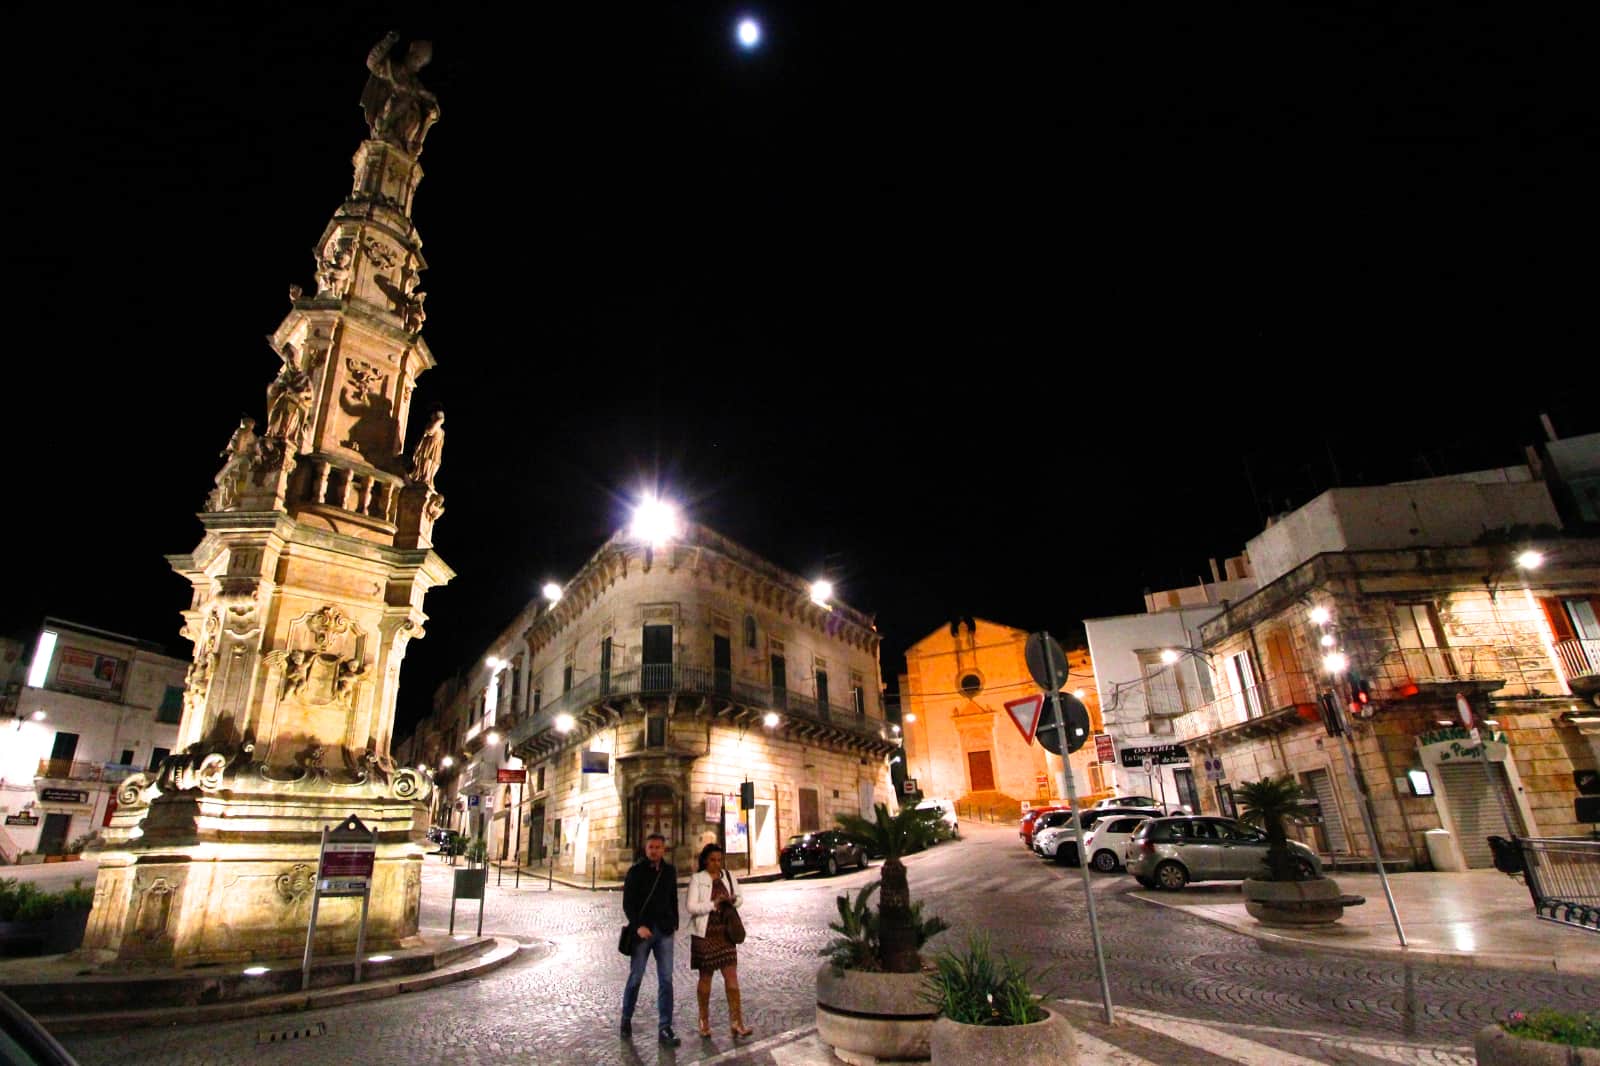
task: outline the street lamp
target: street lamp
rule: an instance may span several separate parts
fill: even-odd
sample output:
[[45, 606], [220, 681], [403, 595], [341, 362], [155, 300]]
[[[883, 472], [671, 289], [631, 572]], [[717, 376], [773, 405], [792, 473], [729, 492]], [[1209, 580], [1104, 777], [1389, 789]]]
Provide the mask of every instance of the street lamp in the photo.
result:
[[660, 547], [681, 533], [681, 520], [677, 509], [673, 504], [655, 497], [647, 497], [636, 506], [629, 535], [653, 547]]
[[1160, 651], [1160, 659], [1163, 664], [1168, 665], [1174, 664], [1179, 661], [1180, 656], [1179, 652], [1173, 649], [1167, 648]]
[[1334, 674], [1341, 674], [1347, 669], [1348, 660], [1344, 653], [1335, 651], [1324, 655], [1322, 662], [1325, 671]]
[[499, 743], [501, 738], [497, 731], [490, 730], [485, 737], [486, 743], [491, 746]]
[[1544, 554], [1534, 549], [1527, 549], [1517, 555], [1515, 561], [1518, 567], [1527, 570], [1537, 569], [1544, 563]]
[[810, 590], [811, 601], [817, 606], [831, 610], [831, 605], [827, 602], [833, 595], [833, 587], [830, 581], [820, 579], [811, 583]]
[[1312, 609], [1310, 613], [1310, 619], [1312, 623], [1319, 626], [1326, 625], [1331, 619], [1331, 612], [1325, 607], [1319, 606]]
[[553, 606], [561, 599], [562, 591], [560, 585], [552, 581], [544, 584], [542, 588], [542, 595], [549, 604]]
[[763, 723], [766, 728], [774, 728], [778, 726], [781, 720], [779, 715], [775, 712], [768, 711], [763, 718]]
[[908, 711], [904, 716], [905, 722], [909, 724], [915, 723], [917, 720], [917, 714]]
[[454, 765], [454, 759], [450, 756], [446, 755], [440, 759], [440, 765], [442, 769], [447, 769]]
[[575, 727], [576, 723], [574, 718], [571, 714], [565, 713], [561, 713], [556, 716], [554, 722], [554, 727], [558, 732], [565, 733], [571, 732]]

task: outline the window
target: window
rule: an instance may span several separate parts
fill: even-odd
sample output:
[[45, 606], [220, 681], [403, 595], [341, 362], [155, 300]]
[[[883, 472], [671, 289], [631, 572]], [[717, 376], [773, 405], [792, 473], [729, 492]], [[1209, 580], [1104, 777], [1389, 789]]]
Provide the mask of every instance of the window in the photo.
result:
[[157, 771], [165, 759], [169, 757], [170, 753], [169, 749], [158, 747], [153, 748], [151, 757], [148, 768], [151, 772]]
[[572, 653], [569, 652], [564, 663], [562, 673], [562, 690], [563, 694], [570, 692], [572, 688], [574, 672], [574, 659]]
[[981, 677], [975, 673], [969, 673], [962, 676], [959, 681], [958, 686], [962, 694], [969, 699], [973, 699], [982, 691], [983, 685]]
[[652, 716], [647, 719], [647, 727], [646, 746], [652, 748], [665, 747], [665, 718], [660, 716]]
[[183, 706], [184, 687], [180, 686], [169, 686], [165, 687], [163, 698], [157, 710], [157, 721], [164, 724], [176, 724], [180, 722]]
[[1232, 686], [1235, 708], [1245, 718], [1261, 717], [1262, 711], [1254, 661], [1249, 651], [1242, 651], [1229, 657], [1227, 661], [1230, 682]]
[[864, 689], [861, 685], [857, 684], [852, 686], [852, 702], [855, 713], [858, 718], [864, 718], [866, 714], [866, 709]]
[[1144, 682], [1143, 687], [1147, 713], [1158, 717], [1174, 717], [1191, 708], [1192, 701], [1180, 670], [1181, 663], [1169, 665], [1162, 662], [1160, 649], [1145, 649], [1136, 652]]
[[757, 628], [755, 618], [751, 615], [746, 615], [743, 622], [744, 644], [747, 649], [755, 649], [757, 646]]
[[613, 648], [613, 638], [609, 634], [602, 639], [600, 651], [600, 691], [602, 695], [608, 694], [610, 690], [610, 679], [612, 666]]
[[132, 749], [124, 749], [121, 753], [118, 764], [122, 766], [133, 766], [134, 752]]
[[532, 712], [536, 714], [540, 710], [542, 703], [542, 689], [536, 687], [533, 691], [532, 704]]
[[826, 714], [829, 704], [829, 680], [825, 669], [818, 668], [815, 674], [815, 690], [819, 713]]
[[546, 767], [540, 764], [535, 773], [535, 791], [545, 791], [545, 779]]
[[1440, 679], [1454, 679], [1456, 675], [1455, 665], [1448, 652], [1436, 611], [1432, 603], [1403, 603], [1393, 605], [1396, 635], [1407, 670], [1413, 680]]

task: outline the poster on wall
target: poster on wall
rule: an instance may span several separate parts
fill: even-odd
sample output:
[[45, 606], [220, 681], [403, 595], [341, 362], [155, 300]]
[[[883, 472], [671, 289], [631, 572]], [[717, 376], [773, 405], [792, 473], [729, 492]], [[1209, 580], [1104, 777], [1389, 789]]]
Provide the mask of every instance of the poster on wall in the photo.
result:
[[724, 851], [728, 854], [745, 854], [749, 851], [746, 825], [739, 817], [736, 811], [727, 810], [724, 815]]
[[124, 660], [73, 647], [63, 647], [57, 659], [55, 682], [58, 687], [96, 696], [120, 698], [128, 666]]
[[723, 811], [723, 797], [719, 794], [706, 794], [705, 799], [705, 821], [714, 824], [722, 821]]

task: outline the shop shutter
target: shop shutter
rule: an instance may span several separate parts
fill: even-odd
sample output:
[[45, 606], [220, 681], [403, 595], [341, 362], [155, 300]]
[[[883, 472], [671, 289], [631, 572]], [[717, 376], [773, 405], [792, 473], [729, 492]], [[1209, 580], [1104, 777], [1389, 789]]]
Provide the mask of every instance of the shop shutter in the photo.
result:
[[[1444, 763], [1439, 769], [1455, 831], [1457, 841], [1469, 869], [1491, 868], [1494, 861], [1486, 838], [1492, 835], [1507, 836], [1508, 832], [1500, 805], [1491, 791], [1484, 764], [1480, 762]], [[1494, 783], [1505, 794], [1505, 771], [1496, 763], [1493, 767]]]
[[1349, 854], [1348, 843], [1331, 777], [1326, 770], [1314, 770], [1306, 774], [1307, 784], [1320, 805], [1323, 821], [1323, 832], [1331, 852], [1335, 854]]

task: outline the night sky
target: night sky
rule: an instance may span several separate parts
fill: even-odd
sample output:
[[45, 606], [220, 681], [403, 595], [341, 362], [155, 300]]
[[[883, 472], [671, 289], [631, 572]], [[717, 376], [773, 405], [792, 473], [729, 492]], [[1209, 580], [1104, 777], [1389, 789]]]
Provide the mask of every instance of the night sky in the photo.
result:
[[[263, 340], [285, 313], [290, 283], [312, 288], [312, 247], [349, 186], [366, 52], [389, 27], [436, 43], [425, 79], [444, 111], [427, 143], [415, 219], [426, 244], [427, 336], [440, 365], [421, 379], [416, 405], [447, 410], [437, 549], [460, 577], [428, 597], [428, 639], [409, 646], [397, 730], [407, 733], [439, 681], [475, 657], [546, 578], [567, 579], [626, 517], [630, 501], [657, 485], [700, 520], [804, 577], [827, 572], [847, 603], [877, 615], [890, 687], [909, 645], [957, 614], [1064, 633], [1082, 618], [1141, 610], [1141, 590], [1191, 583], [1281, 511], [1326, 489], [1518, 462], [1547, 411], [1563, 435], [1596, 430], [1592, 159], [1582, 148], [1594, 36], [1579, 7], [1333, 11], [1221, 5], [1030, 8], [826, 3], [798, 5], [529, 5], [514, 15], [473, 7], [215, 5], [199, 14], [128, 4], [96, 17], [71, 4], [31, 5], [9, 17], [10, 573], [0, 628], [28, 638], [46, 613], [157, 641], [188, 657], [176, 630], [188, 589], [162, 559], [199, 543], [198, 511], [239, 415], [260, 418], [278, 361]], [[745, 12], [764, 20], [763, 47], [741, 52], [733, 28]]]

